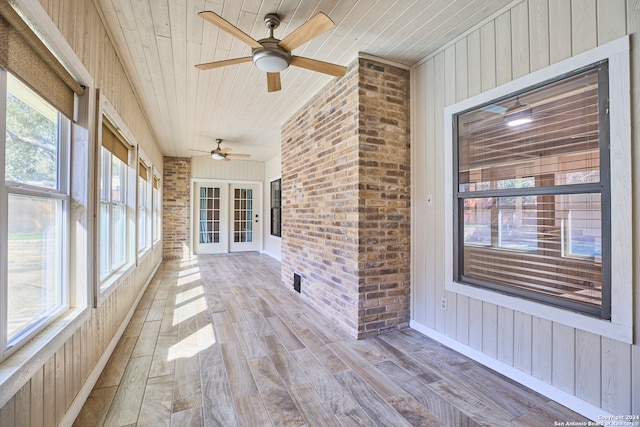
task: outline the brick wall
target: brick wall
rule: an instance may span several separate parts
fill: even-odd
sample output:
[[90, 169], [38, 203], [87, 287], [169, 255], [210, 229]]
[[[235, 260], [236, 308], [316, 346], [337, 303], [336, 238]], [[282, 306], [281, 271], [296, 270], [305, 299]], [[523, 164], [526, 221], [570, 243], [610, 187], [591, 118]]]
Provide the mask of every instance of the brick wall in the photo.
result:
[[163, 170], [163, 258], [184, 258], [189, 256], [189, 238], [191, 230], [190, 223], [190, 199], [191, 158], [164, 157]]
[[282, 280], [286, 286], [292, 285], [294, 272], [302, 277], [301, 295], [314, 306], [341, 324], [343, 328], [359, 339], [408, 325], [409, 316], [410, 181], [409, 160], [409, 71], [366, 59], [360, 59], [351, 65], [345, 76], [329, 85], [284, 124], [282, 130], [282, 193], [283, 197]]

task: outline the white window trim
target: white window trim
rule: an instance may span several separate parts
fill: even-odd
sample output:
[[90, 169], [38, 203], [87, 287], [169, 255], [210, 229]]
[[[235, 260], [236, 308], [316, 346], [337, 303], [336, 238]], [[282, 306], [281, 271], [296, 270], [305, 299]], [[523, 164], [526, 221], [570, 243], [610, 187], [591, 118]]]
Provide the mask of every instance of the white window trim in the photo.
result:
[[100, 209], [100, 196], [99, 192], [100, 184], [100, 154], [102, 146], [102, 121], [105, 116], [118, 130], [130, 146], [129, 153], [129, 160], [127, 164], [127, 182], [125, 208], [127, 236], [131, 234], [132, 230], [136, 230], [134, 216], [137, 208], [135, 204], [135, 197], [137, 189], [136, 167], [132, 167], [134, 145], [130, 142], [135, 140], [132, 133], [124, 123], [119, 114], [100, 89], [96, 89], [97, 114], [96, 127], [96, 145], [94, 167], [95, 172], [96, 212], [95, 234], [96, 238], [92, 243], [97, 257], [95, 272], [94, 308], [96, 307], [110, 295], [118, 287], [113, 285], [119, 282], [129, 274], [135, 266], [134, 244], [129, 237], [126, 243], [126, 259], [124, 264], [101, 281], [100, 274], [100, 246], [99, 235], [100, 225], [99, 221]]
[[[632, 319], [633, 307], [632, 288], [633, 284], [632, 265], [632, 171], [631, 167], [630, 62], [629, 35], [621, 38], [522, 77], [448, 107], [444, 109], [445, 133], [445, 201], [444, 205], [446, 222], [445, 227], [445, 253], [450, 255], [445, 258], [445, 290], [502, 306], [518, 311], [628, 343], [633, 343], [633, 328]], [[453, 138], [452, 125], [455, 114], [494, 99], [508, 95], [522, 89], [605, 59], [609, 60], [611, 191], [611, 272], [611, 321], [603, 320], [586, 315], [485, 289], [475, 287], [453, 281]]]
[[146, 208], [144, 213], [145, 217], [145, 246], [140, 249], [139, 235], [139, 214], [141, 216], [138, 190], [139, 176], [139, 162], [142, 161], [149, 169], [149, 171], [153, 171], [154, 167], [149, 157], [145, 152], [143, 148], [138, 143], [137, 148], [138, 157], [136, 164], [136, 177], [135, 181], [136, 193], [136, 243], [137, 263], [153, 248], [152, 225], [153, 208], [152, 189], [153, 191], [152, 178], [153, 174], [146, 180]]
[[[151, 185], [152, 191], [152, 246], [157, 245], [162, 239], [162, 211], [163, 213], [162, 204], [162, 196], [163, 198], [162, 189], [162, 177], [159, 171], [154, 167], [152, 169], [152, 181]], [[154, 189], [153, 185], [153, 181], [157, 176], [160, 186], [157, 191], [157, 196], [156, 198]], [[159, 227], [157, 234], [155, 236], [156, 231], [156, 227]], [[159, 200], [159, 205], [156, 204]]]

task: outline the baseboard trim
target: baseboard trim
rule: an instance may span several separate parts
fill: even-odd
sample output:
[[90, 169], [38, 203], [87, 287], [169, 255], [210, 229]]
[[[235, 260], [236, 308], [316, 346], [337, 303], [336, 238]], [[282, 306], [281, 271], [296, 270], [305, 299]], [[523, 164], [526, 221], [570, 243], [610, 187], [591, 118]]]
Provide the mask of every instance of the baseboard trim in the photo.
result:
[[76, 419], [104, 369], [130, 321], [139, 303], [161, 264], [161, 259], [156, 265], [135, 300], [125, 318], [96, 364], [82, 387], [76, 396], [59, 425], [59, 427], [71, 427]]
[[423, 325], [411, 319], [410, 327], [415, 330], [493, 370], [549, 398], [582, 415], [596, 422], [602, 422], [603, 417], [609, 417], [614, 415], [573, 395], [558, 389], [550, 384], [525, 373], [511, 366], [489, 356], [464, 344]]

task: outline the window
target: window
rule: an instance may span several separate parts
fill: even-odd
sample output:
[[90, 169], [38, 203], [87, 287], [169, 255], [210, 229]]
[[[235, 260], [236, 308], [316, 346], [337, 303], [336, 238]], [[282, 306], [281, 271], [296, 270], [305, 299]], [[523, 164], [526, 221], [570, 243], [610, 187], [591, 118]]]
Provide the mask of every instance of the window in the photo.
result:
[[604, 60], [520, 91], [453, 115], [454, 135], [454, 241], [454, 279], [458, 282], [490, 289], [607, 319], [611, 317], [610, 252], [610, 203], [608, 85], [608, 61]]
[[154, 242], [158, 241], [161, 237], [162, 233], [162, 225], [161, 221], [162, 217], [162, 201], [160, 187], [161, 189], [160, 178], [158, 175], [154, 174], [153, 179], [153, 240]]
[[103, 116], [102, 135], [102, 145], [100, 153], [100, 196], [99, 225], [100, 281], [102, 282], [112, 274], [122, 268], [128, 262], [127, 251], [127, 187], [129, 145], [107, 118]]
[[152, 208], [151, 203], [150, 178], [150, 168], [144, 160], [140, 159], [138, 173], [138, 251], [141, 252], [145, 251], [150, 248], [151, 240], [151, 210]]
[[58, 110], [11, 74], [0, 69], [0, 81], [6, 82], [6, 94], [3, 101], [6, 107], [5, 129], [1, 161], [4, 165], [4, 176], [0, 177], [3, 188], [1, 205], [7, 207], [0, 212], [1, 224], [6, 227], [0, 234], [7, 237], [0, 240], [6, 247], [6, 259], [0, 260], [7, 267], [0, 270], [6, 273], [6, 277], [0, 277], [2, 288], [0, 301], [7, 306], [0, 308], [0, 313], [6, 313], [6, 318], [0, 319], [3, 329], [0, 334], [4, 339], [0, 346], [4, 349], [10, 348], [30, 336], [68, 307], [68, 273], [69, 185], [68, 165], [70, 134], [70, 121]]
[[219, 187], [206, 187], [202, 186], [200, 190], [199, 228], [199, 243], [220, 243], [221, 197], [221, 192]]
[[271, 182], [271, 207], [270, 211], [271, 215], [271, 235], [281, 237], [281, 179], [278, 179]]

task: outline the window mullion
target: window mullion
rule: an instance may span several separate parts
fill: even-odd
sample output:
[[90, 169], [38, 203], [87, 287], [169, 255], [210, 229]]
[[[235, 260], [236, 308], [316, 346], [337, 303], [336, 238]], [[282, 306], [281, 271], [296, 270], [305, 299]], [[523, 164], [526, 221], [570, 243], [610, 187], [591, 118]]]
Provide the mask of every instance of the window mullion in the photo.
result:
[[585, 184], [572, 184], [552, 186], [531, 187], [527, 187], [511, 189], [488, 190], [461, 192], [457, 192], [457, 197], [462, 199], [477, 198], [507, 197], [524, 196], [549, 195], [577, 194], [598, 193], [602, 191], [602, 183], [587, 183]]

